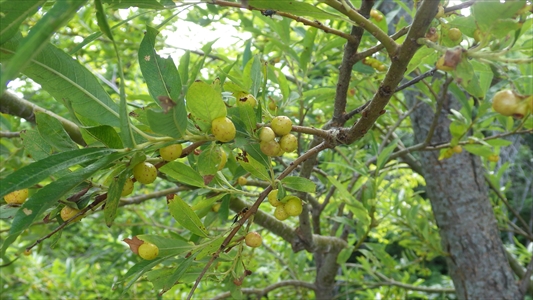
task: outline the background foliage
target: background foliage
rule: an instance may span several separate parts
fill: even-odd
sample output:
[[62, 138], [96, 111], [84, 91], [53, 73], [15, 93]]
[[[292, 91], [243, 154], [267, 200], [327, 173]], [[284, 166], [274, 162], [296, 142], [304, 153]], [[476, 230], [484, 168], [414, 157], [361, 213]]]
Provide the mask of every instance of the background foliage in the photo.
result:
[[[429, 24], [440, 34], [437, 42], [421, 39], [422, 45], [408, 65], [403, 84], [422, 74], [436, 75], [405, 86], [427, 96], [411, 100], [402, 92], [395, 93], [374, 126], [364, 136], [320, 152], [310, 181], [301, 178], [302, 164], [280, 183], [270, 176], [284, 174], [298, 158], [307, 157], [314, 138], [329, 135], [335, 110], [344, 49], [353, 20], [329, 2], [247, 1], [251, 9], [240, 9], [241, 2], [192, 3], [177, 1], [1, 1], [4, 18], [0, 37], [1, 87], [62, 118], [39, 112], [24, 118], [25, 104], [10, 105], [3, 94], [0, 116], [1, 195], [29, 186], [31, 198], [22, 206], [0, 205], [2, 253], [2, 298], [184, 298], [229, 232], [236, 227], [232, 219], [243, 206], [250, 207], [271, 184], [305, 200], [307, 217], [293, 217], [282, 223], [270, 217], [275, 210], [267, 202], [260, 205], [258, 214], [235, 233], [238, 238], [250, 229], [263, 235], [263, 246], [253, 249], [239, 243], [213, 263], [195, 293], [195, 298], [242, 297], [243, 293], [288, 298], [313, 298], [318, 262], [314, 254], [293, 242], [304, 221], [312, 224], [318, 249], [337, 248], [338, 256], [339, 272], [331, 274], [337, 298], [455, 298], [436, 224], [416, 160], [417, 151], [438, 151], [443, 160], [452, 157], [451, 147], [461, 145], [464, 151], [482, 158], [492, 190], [490, 195], [505, 247], [521, 270], [531, 261], [533, 143], [531, 114], [519, 120], [492, 112], [490, 99], [498, 91], [508, 87], [523, 95], [533, 95], [531, 58], [533, 35], [530, 3], [521, 1], [465, 3], [459, 5], [469, 10], [468, 15], [444, 2], [447, 14]], [[384, 81], [392, 64], [388, 51], [394, 41], [400, 46], [418, 9], [402, 1], [376, 1], [377, 14], [359, 24], [366, 29], [360, 41], [357, 62], [350, 71], [344, 111], [356, 117], [345, 119], [344, 128], [350, 128], [365, 116], [360, 113]], [[438, 112], [439, 96], [449, 83], [448, 92], [461, 101], [461, 107], [448, 112], [452, 141], [442, 145], [416, 145], [410, 117], [412, 103], [428, 103]], [[299, 143], [297, 152], [269, 159], [258, 150], [256, 123], [262, 126], [278, 114], [291, 117]], [[133, 165], [146, 159], [159, 167], [159, 178], [149, 186], [136, 183], [134, 194], [119, 199], [120, 182], [112, 178], [130, 176]], [[233, 32], [232, 44], [225, 43], [226, 35], [202, 40], [201, 49], [192, 49], [178, 33], [185, 32], [188, 22], [212, 30]], [[233, 143], [216, 143], [210, 134], [211, 119], [228, 115], [235, 122], [238, 134]], [[154, 261], [143, 261], [121, 240], [138, 235], [160, 247], [160, 256]], [[458, 44], [470, 52], [452, 72], [434, 71], [436, 60]], [[177, 141], [187, 147], [182, 158], [164, 165], [156, 150]], [[180, 220], [186, 210], [168, 205], [164, 195], [177, 193], [190, 208], [201, 224]], [[64, 205], [73, 205], [87, 213], [81, 222], [64, 225], [58, 213]], [[260, 104], [256, 110], [237, 106], [239, 92], [254, 94]], [[464, 34], [460, 43], [449, 39], [447, 33], [454, 26]], [[218, 173], [220, 149], [228, 153], [227, 166]], [[394, 40], [371, 34], [368, 28], [393, 36]], [[159, 96], [171, 98], [177, 106], [166, 106]], [[240, 175], [248, 178], [246, 186], [235, 184]], [[476, 28], [483, 34], [479, 43], [473, 39]], [[244, 149], [250, 161], [238, 160]], [[500, 158], [496, 163], [488, 159], [495, 154]], [[22, 255], [28, 247], [34, 247], [29, 255]], [[352, 1], [355, 7], [361, 7], [362, 1]], [[40, 241], [59, 227], [60, 231]], [[265, 10], [277, 10], [269, 17]]]

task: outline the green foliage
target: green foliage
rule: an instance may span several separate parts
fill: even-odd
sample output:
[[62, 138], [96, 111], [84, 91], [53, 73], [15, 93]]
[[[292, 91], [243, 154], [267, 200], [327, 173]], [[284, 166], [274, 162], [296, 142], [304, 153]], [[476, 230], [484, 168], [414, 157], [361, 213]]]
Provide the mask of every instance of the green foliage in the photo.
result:
[[[457, 155], [481, 156], [493, 193], [491, 197], [499, 227], [506, 228], [515, 216], [501, 202], [507, 199], [525, 219], [531, 194], [520, 202], [513, 197], [530, 185], [531, 150], [510, 138], [533, 130], [531, 113], [519, 120], [492, 112], [490, 100], [496, 91], [510, 87], [523, 96], [531, 95], [533, 20], [521, 1], [474, 3], [468, 16], [452, 14], [430, 22], [440, 37], [435, 43], [423, 38], [404, 75], [389, 71], [395, 63], [386, 50], [375, 46], [392, 42], [383, 38], [389, 28], [400, 31], [417, 12], [401, 1], [381, 19], [358, 19], [324, 2], [317, 5], [296, 1], [247, 1], [254, 11], [241, 10], [228, 3], [202, 6], [170, 1], [69, 1], [45, 5], [44, 1], [2, 1], [0, 39], [1, 89], [16, 90], [36, 104], [69, 120], [86, 142], [81, 146], [65, 127], [66, 122], [43, 110], [23, 121], [13, 108], [1, 97], [0, 132], [20, 132], [20, 138], [0, 139], [0, 196], [29, 187], [30, 197], [22, 206], [0, 205], [2, 281], [5, 298], [187, 298], [197, 280], [202, 281], [193, 297], [211, 298], [227, 292], [228, 297], [243, 298], [252, 288], [265, 289], [284, 282], [261, 296], [277, 298], [310, 298], [319, 294], [312, 289], [319, 263], [314, 259], [326, 253], [339, 253], [332, 259], [340, 265], [328, 278], [335, 283], [338, 298], [435, 298], [453, 287], [444, 262], [446, 257], [421, 175], [414, 156], [418, 150], [431, 151], [443, 161]], [[380, 89], [389, 78], [400, 75], [409, 80], [432, 69], [439, 57], [459, 53], [452, 71], [409, 85], [427, 97], [409, 100], [402, 92], [396, 92], [365, 135], [351, 144], [342, 139], [354, 123], [364, 121], [374, 105], [340, 125], [333, 119], [344, 96], [341, 116], [359, 108], [382, 93]], [[430, 104], [437, 112], [442, 91], [452, 94], [462, 104], [449, 110], [451, 140], [443, 145], [416, 145], [408, 116], [418, 103]], [[277, 116], [289, 116], [299, 151], [268, 158], [259, 148], [259, 130]], [[238, 33], [242, 38], [226, 48], [217, 46], [228, 37], [202, 42], [201, 52], [183, 42], [175, 49], [168, 42], [189, 23]], [[303, 215], [280, 222], [273, 217], [274, 209], [264, 198], [271, 189], [278, 189], [278, 198], [296, 195], [303, 199]], [[137, 182], [132, 197], [121, 198], [122, 189], [134, 166], [145, 161], [158, 167], [159, 180], [145, 186]], [[364, 28], [349, 76], [339, 71], [351, 26], [357, 23]], [[235, 123], [236, 138], [224, 143], [216, 141], [211, 130], [212, 120], [227, 116]], [[522, 264], [531, 259], [525, 236], [515, 234], [504, 239], [513, 256]], [[143, 260], [136, 255], [136, 246], [122, 240], [136, 237], [159, 247], [159, 256], [153, 260]], [[165, 163], [156, 150], [176, 143], [182, 143], [185, 158]], [[58, 215], [64, 205], [81, 208], [84, 218], [76, 224], [64, 223]], [[248, 231], [258, 231], [263, 238], [263, 246], [252, 249], [242, 243]], [[251, 94], [257, 99], [257, 106], [237, 104], [241, 96]], [[462, 31], [461, 41], [451, 41], [446, 35], [451, 27]], [[517, 175], [513, 166], [523, 164], [526, 172]], [[506, 151], [514, 145], [520, 154], [514, 157]], [[302, 240], [314, 233], [312, 247]], [[310, 153], [325, 138], [328, 145]], [[461, 155], [450, 150], [459, 145], [465, 150]], [[241, 175], [247, 178], [246, 185], [235, 184]], [[26, 247], [34, 248], [29, 256], [21, 255]], [[492, 156], [499, 155], [501, 164], [489, 161]], [[396, 12], [405, 17], [392, 24]], [[400, 47], [406, 38], [402, 35], [395, 40]], [[473, 40], [476, 30], [482, 35], [479, 41]]]

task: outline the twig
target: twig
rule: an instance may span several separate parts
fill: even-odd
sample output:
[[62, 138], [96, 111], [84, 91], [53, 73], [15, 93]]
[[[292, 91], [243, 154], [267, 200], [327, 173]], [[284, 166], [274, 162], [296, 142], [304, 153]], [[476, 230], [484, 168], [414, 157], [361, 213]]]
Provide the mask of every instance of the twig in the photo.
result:
[[387, 277], [379, 272], [378, 273], [377, 271], [373, 273], [386, 282], [380, 283], [380, 284], [397, 286], [408, 290], [418, 291], [432, 293], [455, 293], [455, 289], [451, 288], [433, 288], [420, 286], [416, 286], [399, 282], [396, 281]]
[[[218, 250], [214, 253], [212, 257], [203, 269], [195, 282], [188, 295], [187, 300], [190, 300], [204, 275], [223, 250], [228, 246], [232, 239], [248, 219], [257, 212], [259, 206], [263, 201], [272, 189], [273, 189], [271, 184], [261, 193], [256, 201], [236, 224], [236, 225], [222, 243]], [[277, 180], [281, 180], [291, 173], [299, 164], [329, 147], [327, 143], [323, 142], [311, 149], [291, 163], [277, 178]]]
[[[317, 28], [323, 30], [324, 32], [333, 34], [343, 38], [351, 42], [355, 41], [353, 37], [343, 32], [327, 26], [318, 21], [312, 21], [308, 19], [304, 18], [288, 13], [280, 11], [276, 11], [276, 15], [279, 15], [302, 23], [308, 26]], [[241, 3], [237, 2], [231, 2], [219, 0], [214, 0], [207, 4], [213, 4], [226, 7], [232, 7], [242, 9], [240, 8], [245, 8], [249, 10], [255, 10], [263, 12], [266, 10], [262, 9], [256, 8], [250, 5], [243, 7]]]
[[[375, 46], [364, 51], [358, 53], [354, 56], [354, 60], [358, 61], [366, 57], [368, 57], [384, 48], [384, 44], [380, 44]], [[401, 29], [397, 32], [390, 36], [392, 38], [391, 39], [395, 40], [406, 34], [409, 30], [410, 26], [406, 26]]]
[[20, 132], [12, 132], [0, 131], [0, 137], [7, 138], [16, 138], [20, 137]]
[[[352, 8], [344, 4], [346, 4], [345, 0], [338, 1], [336, 0], [325, 0], [324, 3], [335, 9], [348, 17], [358, 25], [374, 36], [377, 40], [381, 42], [387, 50], [388, 53], [391, 57], [395, 55], [400, 47], [397, 43], [382, 30], [379, 27]], [[435, 11], [436, 14], [436, 8]]]
[[351, 111], [344, 115], [344, 118], [346, 121], [350, 119], [357, 114], [361, 113], [361, 112], [367, 108], [370, 103], [370, 101], [367, 101], [361, 106]]
[[418, 76], [406, 83], [400, 86], [395, 89], [395, 93], [400, 91], [410, 86], [415, 84], [424, 79], [428, 77], [433, 76], [437, 69], [434, 66], [434, 68]]
[[[270, 292], [276, 289], [283, 287], [289, 286], [300, 287], [313, 290], [316, 290], [316, 286], [313, 284], [308, 282], [296, 280], [285, 280], [287, 281], [282, 281], [266, 287], [262, 289], [250, 288], [243, 288], [241, 291], [245, 294], [256, 294], [258, 299], [264, 297]], [[211, 299], [215, 300], [219, 300], [224, 299], [231, 297], [231, 292], [226, 292], [221, 294]]]
[[515, 210], [510, 204], [505, 197], [493, 183], [492, 183], [487, 174], [485, 174], [485, 179], [489, 186], [495, 193], [497, 196], [506, 206], [522, 225], [525, 228], [521, 228], [530, 236], [528, 237], [533, 238], [533, 235], [529, 228], [529, 227], [526, 221], [521, 217], [520, 213]]

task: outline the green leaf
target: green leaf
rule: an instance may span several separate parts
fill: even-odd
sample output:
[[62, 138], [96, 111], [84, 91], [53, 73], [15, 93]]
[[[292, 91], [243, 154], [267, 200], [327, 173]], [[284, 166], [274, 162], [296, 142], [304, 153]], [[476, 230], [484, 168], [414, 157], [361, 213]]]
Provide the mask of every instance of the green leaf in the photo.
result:
[[211, 121], [217, 118], [227, 116], [227, 111], [224, 102], [220, 93], [217, 93], [215, 89], [210, 85], [201, 81], [195, 81], [189, 88], [187, 94], [187, 108], [192, 115], [204, 123], [211, 124]]
[[190, 59], [190, 51], [186, 51], [184, 55], [180, 58], [180, 62], [178, 68], [179, 75], [182, 83], [183, 94], [186, 94], [188, 87], [190, 84], [188, 83], [189, 77], [189, 70], [188, 70]]
[[107, 21], [106, 15], [102, 5], [101, 0], [95, 0], [96, 15], [97, 23], [100, 29], [110, 40], [114, 41], [114, 39]]
[[175, 138], [177, 139], [185, 135], [188, 121], [185, 108], [181, 107], [175, 106], [166, 113], [159, 109], [149, 109], [146, 114], [151, 131], [152, 130], [157, 133]]
[[283, 178], [281, 181], [285, 187], [299, 191], [310, 193], [314, 193], [316, 189], [316, 184], [310, 180], [306, 178], [295, 176], [290, 176]]
[[13, 1], [3, 1], [0, 10], [1, 17], [0, 21], [2, 25], [0, 29], [0, 45], [1, 45], [8, 40], [14, 36], [18, 31], [19, 27], [24, 20], [28, 17], [34, 14], [47, 0], [33, 0], [17, 1], [11, 0]]
[[300, 55], [299, 65], [303, 72], [306, 73], [307, 71], [308, 65], [311, 59], [311, 56], [314, 51], [315, 38], [318, 32], [317, 28], [312, 27], [307, 30], [304, 38], [302, 42], [302, 45], [304, 49]]
[[[68, 192], [99, 170], [120, 157], [126, 155], [126, 153], [117, 153], [108, 155], [85, 167], [80, 168], [73, 172], [64, 176], [40, 189], [25, 202], [15, 216], [10, 228], [9, 235], [3, 243], [0, 256], [3, 256], [8, 246], [15, 241], [18, 236], [33, 223], [36, 218], [43, 214], [46, 210], [55, 205], [58, 199], [62, 197]], [[54, 158], [57, 156], [52, 156], [48, 158]]]
[[197, 172], [189, 166], [177, 161], [173, 161], [168, 163], [160, 168], [159, 167], [159, 171], [169, 176], [182, 183], [193, 186], [200, 187], [204, 187], [205, 185], [202, 176]]
[[94, 160], [113, 152], [113, 150], [102, 148], [84, 148], [60, 153], [53, 155], [19, 169], [2, 180], [2, 184], [0, 186], [0, 197], [14, 191], [30, 187], [40, 182], [56, 172], [60, 171], [72, 166], [81, 164], [89, 161]]
[[173, 199], [168, 201], [168, 205], [170, 213], [173, 217], [179, 224], [193, 233], [199, 236], [204, 237], [208, 236], [206, 229], [202, 223], [200, 219], [194, 212], [188, 204], [182, 200], [179, 196], [175, 195]]
[[165, 7], [157, 1], [155, 0], [103, 0], [103, 2], [109, 4], [111, 8], [118, 9], [124, 9], [132, 7], [135, 7], [149, 9], [164, 9]]
[[200, 248], [202, 250], [197, 254], [196, 259], [199, 260], [207, 256], [207, 255], [211, 255], [215, 253], [220, 247], [221, 243], [222, 244], [226, 237], [225, 235], [221, 235], [218, 237], [208, 242], [204, 247]]
[[113, 178], [113, 180], [110, 185], [108, 190], [106, 202], [104, 209], [104, 217], [106, 225], [110, 227], [116, 217], [122, 191], [125, 184], [126, 180], [129, 176], [129, 172], [123, 172], [118, 176]]
[[124, 276], [121, 281], [124, 281], [129, 278], [132, 277], [126, 284], [122, 293], [123, 294], [145, 273], [163, 261], [167, 259], [166, 257], [159, 257], [153, 260], [144, 260], [136, 264], [128, 270]]
[[120, 137], [113, 127], [106, 125], [101, 125], [103, 126], [87, 127], [81, 129], [85, 130], [90, 135], [105, 145], [110, 148], [116, 149], [120, 149], [124, 148]]
[[199, 172], [201, 176], [208, 175], [213, 175], [218, 171], [218, 167], [217, 167], [221, 160], [220, 155], [220, 151], [219, 147], [210, 147], [202, 151], [198, 157], [197, 166]]
[[388, 146], [379, 153], [376, 164], [378, 170], [382, 169], [383, 167], [387, 162], [391, 154], [396, 147], [398, 141], [396, 140], [388, 145]]
[[0, 95], [4, 92], [7, 82], [16, 77], [21, 70], [30, 63], [31, 59], [35, 56], [48, 45], [48, 41], [55, 32], [74, 16], [76, 12], [87, 0], [71, 0], [67, 1], [56, 2], [52, 8], [34, 25], [26, 37], [22, 40], [19, 48], [9, 62], [2, 66], [0, 81]]
[[24, 147], [25, 151], [30, 154], [33, 159], [37, 161], [45, 158], [52, 154], [52, 147], [48, 144], [44, 138], [42, 138], [38, 131], [33, 129], [28, 130], [21, 131], [21, 137]]
[[71, 150], [78, 149], [78, 147], [74, 141], [70, 137], [65, 130], [60, 121], [53, 117], [49, 115], [42, 112], [37, 112], [36, 117], [37, 127], [40, 134], [47, 143], [56, 149], [62, 151], [67, 151]]
[[168, 290], [176, 284], [180, 279], [187, 271], [195, 260], [197, 258], [193, 255], [191, 255], [191, 256], [187, 258], [179, 264], [179, 265], [170, 276], [166, 277], [165, 280], [166, 283], [164, 288], [163, 291], [167, 291]]
[[504, 3], [497, 1], [481, 1], [475, 3], [472, 7], [472, 13], [479, 27], [482, 32], [487, 32], [492, 27], [497, 25], [499, 19], [513, 18], [516, 13], [526, 4], [522, 1], [508, 1]]
[[[58, 101], [63, 102], [67, 107], [71, 106], [75, 111], [78, 114], [101, 125], [120, 126], [118, 107], [109, 96], [93, 74], [67, 54], [50, 44], [48, 44], [40, 53], [31, 60], [29, 64], [22, 72], [30, 78], [39, 84]], [[10, 58], [17, 48], [17, 45], [11, 40], [0, 47], [0, 62], [4, 62]]]
[[[181, 97], [181, 90], [182, 84], [179, 73], [171, 57], [165, 59], [160, 57], [156, 52], [154, 48], [156, 37], [159, 32], [154, 28], [148, 26], [144, 37], [140, 45], [138, 53], [139, 64], [144, 78], [148, 86], [149, 92], [156, 101], [161, 96], [169, 97], [174, 102], [178, 101]], [[180, 106], [177, 102], [176, 106]], [[186, 113], [184, 115], [186, 118]]]
[[491, 147], [483, 145], [469, 144], [467, 144], [462, 147], [465, 149], [465, 150], [475, 155], [486, 157], [494, 153], [493, 149], [491, 149]]
[[266, 166], [252, 157], [252, 155], [247, 155], [250, 153], [246, 153], [248, 154], [242, 159], [237, 160], [241, 166], [248, 172], [249, 172], [255, 177], [262, 180], [269, 182], [271, 181], [271, 178], [268, 171]]

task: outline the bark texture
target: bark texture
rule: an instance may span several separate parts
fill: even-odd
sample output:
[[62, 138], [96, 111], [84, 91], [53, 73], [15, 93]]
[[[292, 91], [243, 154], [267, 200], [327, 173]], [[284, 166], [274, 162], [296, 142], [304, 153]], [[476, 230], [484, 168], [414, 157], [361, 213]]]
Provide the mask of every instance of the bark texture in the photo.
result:
[[[484, 171], [480, 158], [465, 151], [450, 158], [438, 161], [439, 151], [424, 151], [419, 153], [425, 179], [427, 191], [440, 232], [443, 249], [448, 252], [447, 263], [459, 299], [521, 299], [519, 289], [507, 260], [488, 194], [488, 189], [484, 177]], [[452, 107], [458, 110], [458, 101], [450, 95], [446, 98], [430, 144], [448, 143], [451, 139], [449, 128], [450, 122], [446, 116]], [[411, 117], [417, 142], [423, 142], [426, 138], [434, 118], [435, 113], [429, 105], [423, 104], [416, 109]], [[406, 96], [411, 99], [427, 96], [407, 91]]]

